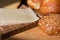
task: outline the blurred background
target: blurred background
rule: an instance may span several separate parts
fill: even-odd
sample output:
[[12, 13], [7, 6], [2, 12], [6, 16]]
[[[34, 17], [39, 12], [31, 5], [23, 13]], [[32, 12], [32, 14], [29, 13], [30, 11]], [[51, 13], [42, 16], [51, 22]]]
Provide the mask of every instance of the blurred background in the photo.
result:
[[20, 5], [21, 1], [22, 0], [0, 0], [0, 8], [14, 8], [15, 9]]
[[[49, 36], [42, 32], [38, 26], [36, 27], [31, 29], [27, 31], [17, 34], [6, 39], [3, 40], [60, 40], [60, 36]], [[0, 8], [4, 8], [13, 9], [18, 9], [19, 8], [25, 3], [26, 6], [22, 7], [24, 8], [25, 7], [26, 8], [27, 7], [26, 0], [0, 0]]]

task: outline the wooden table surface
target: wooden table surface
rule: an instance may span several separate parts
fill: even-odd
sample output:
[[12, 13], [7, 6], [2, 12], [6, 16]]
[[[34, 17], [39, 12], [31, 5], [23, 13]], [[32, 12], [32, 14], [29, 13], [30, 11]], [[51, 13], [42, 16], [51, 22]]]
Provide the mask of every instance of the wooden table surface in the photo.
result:
[[47, 35], [41, 31], [39, 27], [38, 26], [29, 30], [18, 34], [10, 37], [4, 40], [60, 40], [60, 36], [51, 36]]

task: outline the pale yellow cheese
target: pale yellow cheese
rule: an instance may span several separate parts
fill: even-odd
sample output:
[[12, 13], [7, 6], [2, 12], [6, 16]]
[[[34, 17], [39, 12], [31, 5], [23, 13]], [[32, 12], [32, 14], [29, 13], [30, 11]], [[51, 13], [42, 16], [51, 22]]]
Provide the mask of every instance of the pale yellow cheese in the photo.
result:
[[24, 9], [1, 9], [0, 7], [0, 26], [7, 25], [19, 24], [24, 23], [29, 23], [37, 21], [39, 19], [36, 15], [30, 8]]

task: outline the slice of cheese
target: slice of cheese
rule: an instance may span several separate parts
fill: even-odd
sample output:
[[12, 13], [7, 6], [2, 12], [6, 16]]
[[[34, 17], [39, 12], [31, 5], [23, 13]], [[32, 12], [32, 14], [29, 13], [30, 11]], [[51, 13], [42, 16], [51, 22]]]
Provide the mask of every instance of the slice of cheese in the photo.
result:
[[37, 21], [39, 19], [33, 11], [29, 8], [25, 9], [0, 9], [0, 26], [7, 25], [19, 24], [24, 23], [28, 23]]

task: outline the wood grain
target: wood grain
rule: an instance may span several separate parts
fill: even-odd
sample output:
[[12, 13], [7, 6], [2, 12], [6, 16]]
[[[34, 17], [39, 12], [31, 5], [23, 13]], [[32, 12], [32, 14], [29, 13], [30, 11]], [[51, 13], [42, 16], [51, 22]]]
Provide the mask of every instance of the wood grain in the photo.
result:
[[21, 24], [9, 25], [1, 27], [0, 28], [1, 38], [2, 40], [9, 37], [10, 36], [14, 35], [27, 30], [32, 28], [38, 25], [36, 24], [38, 23], [37, 20], [36, 22], [24, 24]]
[[50, 36], [45, 33], [42, 31], [41, 30], [38, 25], [37, 27], [35, 27], [31, 29], [24, 32], [18, 34], [10, 37], [4, 40], [60, 40], [60, 36]]

